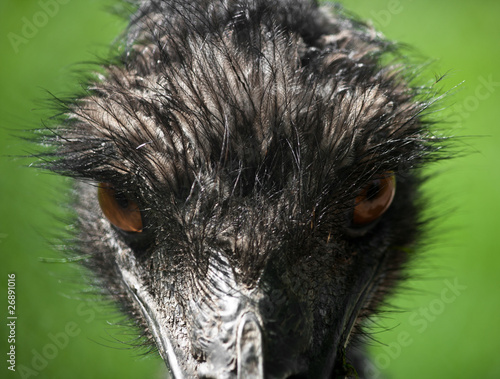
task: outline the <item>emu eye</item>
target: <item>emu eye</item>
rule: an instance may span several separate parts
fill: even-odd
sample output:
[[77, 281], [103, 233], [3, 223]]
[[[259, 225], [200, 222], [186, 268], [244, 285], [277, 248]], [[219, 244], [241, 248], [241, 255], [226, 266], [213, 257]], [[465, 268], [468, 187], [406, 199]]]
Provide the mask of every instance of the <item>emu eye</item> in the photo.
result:
[[374, 180], [367, 185], [356, 198], [353, 216], [353, 226], [364, 226], [374, 221], [384, 214], [391, 204], [394, 197], [396, 184], [395, 177], [393, 172], [387, 172], [382, 176]]
[[141, 213], [138, 204], [131, 200], [124, 195], [118, 192], [108, 183], [99, 183], [98, 190], [98, 199], [102, 212], [113, 225], [127, 232], [142, 232], [143, 226]]

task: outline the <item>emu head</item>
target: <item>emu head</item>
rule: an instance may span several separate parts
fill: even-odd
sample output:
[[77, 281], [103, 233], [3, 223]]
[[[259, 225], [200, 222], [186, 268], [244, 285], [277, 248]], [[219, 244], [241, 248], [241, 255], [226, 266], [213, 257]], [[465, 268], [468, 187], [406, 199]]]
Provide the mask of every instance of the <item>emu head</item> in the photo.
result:
[[136, 320], [176, 378], [246, 378], [333, 377], [349, 375], [348, 360], [357, 365], [353, 347], [365, 322], [393, 288], [419, 232], [417, 197], [418, 175], [415, 169], [430, 158], [437, 145], [420, 116], [429, 104], [415, 99], [419, 91], [410, 87], [401, 67], [381, 64], [385, 53], [394, 47], [370, 28], [341, 14], [338, 8], [326, 11], [307, 1], [209, 1], [157, 0], [142, 2], [128, 29], [126, 52], [105, 67], [105, 74], [89, 83], [86, 95], [66, 105], [66, 119], [50, 142], [58, 146], [50, 169], [78, 179], [79, 244], [86, 266], [93, 270], [101, 285]]

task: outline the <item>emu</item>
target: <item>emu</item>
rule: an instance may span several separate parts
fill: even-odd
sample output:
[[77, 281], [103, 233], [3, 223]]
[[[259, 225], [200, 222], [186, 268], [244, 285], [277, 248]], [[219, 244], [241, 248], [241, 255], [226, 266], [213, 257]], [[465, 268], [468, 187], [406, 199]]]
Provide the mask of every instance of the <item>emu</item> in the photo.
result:
[[103, 72], [89, 81], [84, 95], [63, 103], [65, 118], [45, 141], [55, 147], [47, 168], [77, 180], [78, 254], [101, 286], [143, 330], [175, 378], [329, 378], [367, 376], [369, 364], [363, 353], [365, 326], [405, 274], [405, 265], [421, 237], [422, 223], [419, 187], [422, 181], [421, 166], [438, 158], [442, 140], [434, 135], [426, 115], [434, 100], [433, 89], [414, 85], [414, 72], [398, 62], [398, 48], [369, 26], [345, 14], [338, 5], [326, 10], [310, 0], [140, 0], [126, 32], [124, 52], [103, 66]]

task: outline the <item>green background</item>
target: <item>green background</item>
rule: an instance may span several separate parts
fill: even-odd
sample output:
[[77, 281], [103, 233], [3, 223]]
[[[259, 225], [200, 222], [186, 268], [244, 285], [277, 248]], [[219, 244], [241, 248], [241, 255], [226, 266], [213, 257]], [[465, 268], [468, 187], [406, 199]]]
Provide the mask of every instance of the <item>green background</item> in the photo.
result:
[[[413, 269], [414, 279], [407, 282], [393, 302], [392, 312], [382, 314], [373, 327], [371, 348], [376, 372], [391, 378], [500, 378], [500, 307], [499, 244], [500, 134], [498, 130], [500, 90], [500, 2], [495, 0], [476, 2], [461, 0], [345, 0], [344, 5], [372, 23], [389, 38], [412, 46], [416, 55], [436, 59], [424, 74], [429, 80], [447, 74], [442, 86], [451, 92], [444, 101], [440, 117], [448, 134], [469, 137], [458, 140], [458, 148], [466, 152], [467, 156], [436, 165], [437, 175], [425, 189], [431, 198], [431, 212], [441, 217]], [[107, 47], [126, 25], [122, 20], [106, 12], [106, 2], [94, 0], [63, 0], [56, 11], [47, 13], [37, 0], [0, 0], [0, 183], [0, 314], [1, 320], [0, 351], [4, 358], [7, 352], [6, 301], [7, 272], [17, 275], [17, 368], [27, 367], [24, 377], [51, 378], [160, 378], [163, 373], [162, 363], [156, 358], [143, 358], [141, 350], [130, 349], [118, 341], [133, 338], [135, 332], [113, 325], [122, 318], [109, 304], [94, 305], [94, 295], [82, 294], [81, 273], [66, 264], [40, 262], [39, 257], [58, 257], [49, 244], [64, 226], [62, 205], [67, 197], [68, 181], [51, 175], [24, 168], [33, 160], [7, 157], [28, 154], [35, 148], [16, 137], [21, 130], [39, 127], [51, 114], [44, 102], [50, 94], [65, 95], [78, 88], [78, 76], [73, 73], [82, 68], [78, 63], [107, 55]], [[37, 31], [15, 48], [9, 39], [9, 32], [22, 36], [23, 23], [39, 16]], [[2, 358], [0, 378], [22, 377], [19, 371], [11, 374]], [[44, 361], [37, 360], [38, 353], [50, 357]], [[61, 346], [52, 351], [54, 337]], [[450, 284], [455, 285], [455, 293], [448, 289]]]

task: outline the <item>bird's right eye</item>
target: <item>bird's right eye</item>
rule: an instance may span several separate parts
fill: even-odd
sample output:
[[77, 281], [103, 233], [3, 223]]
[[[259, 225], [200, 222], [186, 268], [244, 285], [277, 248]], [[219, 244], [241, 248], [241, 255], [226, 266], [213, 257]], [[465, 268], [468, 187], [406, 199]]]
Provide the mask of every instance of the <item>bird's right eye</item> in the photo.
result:
[[99, 183], [98, 190], [98, 199], [102, 212], [111, 224], [124, 231], [128, 232], [139, 233], [143, 231], [143, 223], [140, 209], [137, 203], [129, 198], [124, 194], [119, 192], [111, 185], [107, 183]]

